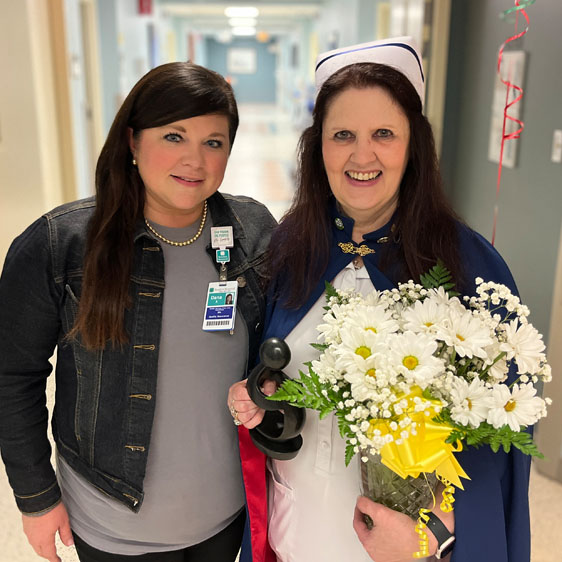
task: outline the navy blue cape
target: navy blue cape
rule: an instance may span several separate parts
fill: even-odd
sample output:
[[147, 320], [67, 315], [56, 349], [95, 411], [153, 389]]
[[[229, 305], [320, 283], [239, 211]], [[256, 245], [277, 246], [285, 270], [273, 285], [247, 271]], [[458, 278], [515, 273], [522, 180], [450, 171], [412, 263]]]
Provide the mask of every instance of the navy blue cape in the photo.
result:
[[[471, 446], [455, 456], [471, 480], [463, 480], [464, 490], [456, 489], [454, 506], [456, 543], [451, 562], [530, 562], [530, 528], [528, 498], [530, 458], [513, 448], [509, 454], [503, 452], [493, 453], [487, 445], [478, 449]], [[285, 338], [306, 314], [322, 294], [325, 287], [325, 280], [331, 281], [351, 260], [354, 256], [342, 252], [337, 243], [350, 241], [354, 221], [341, 215], [333, 208], [332, 244], [329, 263], [325, 273], [304, 305], [296, 310], [283, 307], [279, 300], [269, 302], [268, 306], [264, 338], [275, 337]], [[458, 241], [466, 281], [462, 289], [463, 294], [471, 296], [475, 294], [475, 278], [480, 277], [485, 280], [504, 284], [516, 295], [517, 289], [509, 269], [497, 251], [480, 235], [462, 224], [458, 224]], [[393, 288], [395, 284], [378, 268], [379, 251], [364, 257], [364, 263], [375, 288], [381, 290]], [[375, 249], [382, 239], [389, 238], [389, 243], [394, 244], [391, 222], [376, 231], [364, 236], [366, 243]], [[252, 556], [248, 534], [243, 543], [241, 562], [260, 562], [261, 556]], [[260, 527], [260, 535], [266, 522], [252, 520], [252, 509], [247, 527]], [[342, 221], [344, 227], [341, 231], [334, 225], [336, 217]]]

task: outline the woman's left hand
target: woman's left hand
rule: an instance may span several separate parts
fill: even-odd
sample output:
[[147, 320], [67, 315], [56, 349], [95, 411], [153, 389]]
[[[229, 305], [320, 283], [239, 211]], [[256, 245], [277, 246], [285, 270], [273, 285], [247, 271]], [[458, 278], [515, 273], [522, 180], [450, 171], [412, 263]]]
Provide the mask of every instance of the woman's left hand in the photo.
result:
[[[357, 500], [355, 509], [353, 525], [359, 539], [370, 557], [377, 562], [410, 562], [413, 558], [413, 553], [419, 551], [419, 538], [415, 530], [416, 523], [408, 516], [374, 502], [366, 497], [360, 496]], [[436, 552], [437, 542], [432, 533], [428, 531], [429, 547], [430, 554]], [[373, 529], [369, 530], [364, 520], [364, 514], [369, 515], [374, 523]]]

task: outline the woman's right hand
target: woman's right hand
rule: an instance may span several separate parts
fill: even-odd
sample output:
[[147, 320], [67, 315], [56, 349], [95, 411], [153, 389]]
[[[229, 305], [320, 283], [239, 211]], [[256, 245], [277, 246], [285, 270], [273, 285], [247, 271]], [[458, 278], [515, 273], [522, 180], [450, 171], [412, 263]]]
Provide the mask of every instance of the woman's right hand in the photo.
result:
[[[246, 380], [235, 383], [229, 389], [227, 404], [231, 411], [237, 413], [237, 418], [245, 428], [251, 429], [260, 424], [264, 417], [265, 411], [257, 406], [250, 398], [246, 386]], [[275, 381], [266, 381], [261, 390], [267, 395], [271, 395], [276, 391], [277, 387]]]
[[43, 515], [35, 516], [22, 515], [23, 529], [31, 546], [39, 556], [46, 559], [50, 562], [61, 562], [61, 558], [57, 554], [55, 539], [56, 533], [58, 532], [61, 540], [65, 546], [72, 546], [74, 543], [68, 515], [65, 507], [62, 502], [55, 507]]

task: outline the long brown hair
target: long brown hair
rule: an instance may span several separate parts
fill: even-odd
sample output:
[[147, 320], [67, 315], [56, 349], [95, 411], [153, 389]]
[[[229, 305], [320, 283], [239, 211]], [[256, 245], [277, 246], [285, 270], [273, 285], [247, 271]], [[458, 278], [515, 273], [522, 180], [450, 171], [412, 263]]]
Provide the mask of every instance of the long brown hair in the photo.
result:
[[222, 76], [196, 64], [185, 62], [173, 62], [154, 68], [138, 81], [123, 103], [113, 122], [97, 163], [95, 179], [96, 187], [96, 208], [88, 227], [81, 298], [76, 321], [69, 335], [74, 337], [80, 334], [82, 342], [89, 349], [103, 349], [109, 339], [113, 345], [123, 345], [128, 338], [124, 328], [125, 309], [129, 306], [129, 282], [133, 258], [133, 238], [136, 225], [142, 219], [145, 202], [145, 189], [137, 169], [133, 164], [128, 142], [129, 127], [136, 136], [144, 129], [162, 126], [176, 121], [207, 114], [221, 114], [227, 117], [229, 124], [230, 148], [234, 141], [239, 121], [236, 103], [232, 89]]
[[422, 112], [421, 101], [414, 87], [402, 73], [388, 66], [372, 63], [356, 63], [343, 68], [327, 79], [318, 94], [313, 113], [313, 124], [303, 132], [298, 145], [298, 165], [297, 188], [292, 204], [272, 238], [269, 255], [271, 279], [284, 278], [283, 287], [276, 289], [277, 298], [282, 297], [287, 306], [298, 307], [304, 303], [322, 276], [328, 264], [331, 241], [331, 229], [329, 207], [332, 195], [322, 158], [322, 126], [331, 101], [341, 92], [350, 88], [364, 89], [374, 87], [384, 88], [403, 110], [410, 124], [409, 160], [400, 186], [398, 206], [395, 216], [396, 236], [400, 238], [401, 244], [386, 244], [380, 267], [396, 269], [397, 262], [404, 264], [395, 282], [411, 278], [416, 279], [441, 259], [459, 282], [462, 274], [457, 248], [456, 216], [444, 194], [431, 126]]

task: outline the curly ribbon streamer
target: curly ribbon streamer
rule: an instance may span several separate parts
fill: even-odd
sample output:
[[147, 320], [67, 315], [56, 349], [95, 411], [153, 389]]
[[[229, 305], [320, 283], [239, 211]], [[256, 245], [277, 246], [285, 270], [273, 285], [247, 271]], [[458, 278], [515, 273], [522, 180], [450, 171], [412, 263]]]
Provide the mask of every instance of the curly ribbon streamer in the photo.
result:
[[445, 487], [442, 492], [442, 496], [443, 500], [440, 505], [440, 509], [446, 513], [453, 511], [453, 504], [455, 500], [454, 495], [455, 489], [451, 482], [444, 477], [438, 476], [439, 480], [443, 483]]
[[[429, 518], [427, 514], [432, 510], [425, 508], [420, 508], [415, 531], [419, 537], [419, 551], [413, 553], [413, 558], [424, 558], [429, 556], [429, 541], [427, 533], [425, 531]], [[442, 492], [443, 501], [440, 505], [441, 510], [447, 513], [453, 510], [454, 496], [454, 488], [451, 483], [444, 477], [438, 476], [439, 480], [445, 485], [445, 489]], [[434, 498], [434, 506], [435, 504], [435, 496]]]
[[[506, 140], [519, 138], [524, 126], [524, 122], [508, 115], [508, 109], [519, 101], [523, 96], [523, 90], [520, 86], [513, 84], [508, 75], [508, 80], [504, 80], [501, 76], [501, 64], [505, 47], [508, 43], [520, 38], [527, 33], [529, 24], [529, 18], [524, 8], [534, 3], [536, 0], [515, 0], [515, 6], [503, 12], [502, 17], [506, 17], [510, 13], [516, 12], [515, 32], [517, 32], [519, 12], [523, 15], [526, 21], [527, 25], [523, 31], [512, 36], [502, 43], [498, 56], [497, 72], [501, 81], [507, 87], [503, 121], [501, 142], [495, 200], [492, 237], [491, 242], [494, 246], [496, 233], [499, 201], [499, 195], [503, 162], [504, 145]], [[507, 120], [515, 122], [520, 126], [515, 132], [506, 134], [506, 126]], [[515, 90], [520, 93], [509, 103], [510, 88]]]
[[381, 462], [403, 478], [410, 476], [417, 477], [421, 472], [436, 473], [438, 477], [444, 478], [449, 482], [462, 489], [461, 477], [470, 479], [452, 453], [462, 451], [462, 443], [451, 444], [445, 442], [452, 430], [450, 426], [436, 423], [430, 419], [438, 413], [441, 403], [437, 400], [429, 400], [433, 405], [433, 415], [428, 416], [423, 412], [415, 412], [416, 398], [422, 398], [422, 389], [415, 386], [408, 395], [402, 397], [408, 401], [407, 411], [400, 418], [407, 416], [416, 424], [416, 435], [410, 434], [405, 440], [400, 436], [401, 429], [393, 431], [389, 428], [388, 420], [373, 419], [367, 433], [370, 438], [376, 430], [380, 430], [381, 435], [392, 434], [394, 440], [381, 448]]
[[[427, 533], [425, 531], [429, 518], [427, 514], [432, 510], [426, 508], [420, 508], [415, 531], [419, 537], [419, 551], [413, 553], [413, 558], [424, 558], [429, 556], [429, 541]], [[443, 483], [445, 487], [442, 493], [443, 500], [440, 505], [441, 510], [446, 513], [447, 513], [453, 510], [454, 496], [454, 486], [445, 478], [438, 475], [438, 479]], [[432, 491], [433, 499], [433, 506], [434, 508], [436, 501]]]
[[422, 507], [419, 511], [419, 515], [415, 529], [415, 531], [419, 536], [419, 551], [413, 553], [413, 558], [424, 558], [429, 556], [429, 541], [427, 533], [425, 531], [429, 518], [427, 514], [430, 510]]
[[[415, 531], [419, 537], [419, 551], [413, 553], [413, 558], [424, 558], [429, 556], [429, 541], [427, 533], [425, 531], [429, 518], [427, 514], [432, 510], [426, 508], [420, 508]], [[454, 486], [445, 478], [438, 475], [438, 479], [443, 483], [445, 487], [442, 493], [443, 500], [440, 505], [441, 510], [446, 513], [447, 513], [453, 510], [454, 496]], [[435, 506], [436, 501], [432, 491], [433, 499], [433, 508]]]
[[537, 1], [535, 0], [520, 0], [522, 1], [517, 1], [515, 2], [515, 6], [504, 11], [500, 16], [500, 17], [504, 19], [510, 14], [523, 10]]

